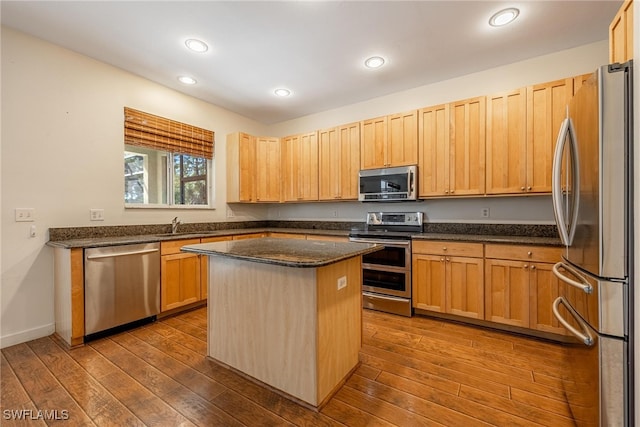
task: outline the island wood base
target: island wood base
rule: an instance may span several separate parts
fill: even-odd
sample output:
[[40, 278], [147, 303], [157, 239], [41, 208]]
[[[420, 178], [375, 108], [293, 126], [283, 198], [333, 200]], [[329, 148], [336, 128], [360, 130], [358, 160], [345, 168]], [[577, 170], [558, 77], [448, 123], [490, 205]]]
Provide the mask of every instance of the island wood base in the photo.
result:
[[[358, 365], [362, 336], [361, 257], [357, 256], [343, 261], [316, 268], [296, 268], [223, 257], [209, 256], [208, 351], [209, 357], [265, 384], [316, 409], [326, 402]], [[338, 278], [346, 277], [347, 286], [338, 290]]]

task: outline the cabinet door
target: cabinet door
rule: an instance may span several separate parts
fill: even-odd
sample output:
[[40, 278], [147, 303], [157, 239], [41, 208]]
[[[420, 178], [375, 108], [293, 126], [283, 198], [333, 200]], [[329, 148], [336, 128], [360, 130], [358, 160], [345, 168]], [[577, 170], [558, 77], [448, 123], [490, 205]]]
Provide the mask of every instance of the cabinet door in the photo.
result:
[[318, 200], [318, 150], [317, 131], [311, 133], [300, 135], [300, 142], [299, 175], [299, 200], [303, 200], [307, 201]]
[[[552, 271], [553, 264], [549, 263], [536, 263], [530, 265], [530, 327], [537, 330], [565, 335], [569, 335], [568, 331], [559, 323], [553, 314], [552, 309], [552, 304], [558, 296], [565, 294], [568, 285], [558, 280]], [[573, 319], [573, 316], [565, 316], [565, 319]]]
[[486, 111], [486, 100], [484, 96], [472, 99], [456, 102], [451, 105], [451, 129], [449, 155], [449, 183], [448, 190], [450, 195], [477, 195], [485, 193], [485, 133]]
[[255, 162], [253, 175], [255, 182], [255, 200], [261, 202], [277, 202], [280, 200], [281, 180], [281, 173], [280, 163], [281, 159], [280, 146], [280, 140], [277, 138], [257, 137], [255, 141]]
[[227, 136], [227, 197], [229, 202], [251, 202], [255, 201], [255, 178], [254, 174], [255, 158], [255, 138], [250, 135], [242, 133], [235, 133]]
[[334, 200], [340, 198], [341, 191], [340, 187], [341, 159], [340, 155], [341, 153], [337, 127], [329, 129], [321, 130], [318, 132], [319, 158], [319, 200]]
[[573, 79], [573, 96], [582, 86], [593, 74], [594, 73], [592, 73], [588, 74], [587, 74], [576, 76]]
[[442, 196], [448, 194], [449, 186], [449, 173], [450, 115], [449, 104], [419, 109], [419, 155], [418, 159], [419, 193], [421, 197]]
[[478, 319], [484, 319], [484, 260], [479, 258], [447, 257], [445, 259], [447, 268], [446, 305], [446, 313]]
[[338, 127], [338, 135], [340, 154], [339, 188], [341, 192], [340, 198], [344, 200], [357, 200], [359, 191], [358, 184], [358, 173], [360, 169], [360, 123], [356, 122]]
[[487, 115], [486, 142], [487, 146], [486, 153], [487, 157], [486, 190], [487, 194], [505, 194], [524, 193], [526, 188], [526, 92], [524, 88], [504, 94], [496, 95], [487, 97]]
[[417, 110], [401, 113], [388, 116], [388, 132], [386, 152], [386, 166], [399, 166], [416, 165], [418, 161], [418, 117]]
[[360, 149], [361, 169], [371, 169], [386, 167], [386, 158], [385, 156], [387, 140], [387, 116], [377, 118], [364, 121], [361, 122], [361, 142]]
[[297, 186], [298, 181], [297, 177], [299, 174], [297, 158], [299, 157], [299, 136], [290, 136], [282, 139], [281, 149], [282, 183], [282, 195], [284, 201], [298, 201]]
[[412, 303], [414, 308], [439, 312], [443, 313], [447, 310], [445, 301], [446, 295], [446, 265], [444, 257], [432, 255], [413, 255], [412, 278]]
[[529, 328], [529, 269], [528, 264], [520, 261], [485, 259], [485, 320], [516, 326]]
[[609, 29], [609, 63], [621, 62], [625, 62], [633, 58], [633, 0], [625, 0], [610, 24]]
[[201, 290], [201, 281], [200, 256], [193, 254], [179, 254], [161, 256], [161, 311], [165, 311], [196, 302], [200, 300]]
[[566, 116], [566, 107], [573, 95], [573, 79], [569, 78], [527, 87], [527, 166], [526, 191], [536, 193], [551, 192], [551, 178], [554, 149], [560, 127]]

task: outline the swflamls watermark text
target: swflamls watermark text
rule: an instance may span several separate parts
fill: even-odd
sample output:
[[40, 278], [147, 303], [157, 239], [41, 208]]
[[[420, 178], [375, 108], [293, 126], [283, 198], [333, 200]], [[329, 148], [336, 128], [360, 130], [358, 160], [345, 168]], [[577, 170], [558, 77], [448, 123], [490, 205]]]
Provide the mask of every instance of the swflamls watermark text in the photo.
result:
[[69, 420], [69, 410], [43, 410], [21, 409], [14, 410], [12, 409], [5, 409], [3, 412], [3, 419], [8, 420]]

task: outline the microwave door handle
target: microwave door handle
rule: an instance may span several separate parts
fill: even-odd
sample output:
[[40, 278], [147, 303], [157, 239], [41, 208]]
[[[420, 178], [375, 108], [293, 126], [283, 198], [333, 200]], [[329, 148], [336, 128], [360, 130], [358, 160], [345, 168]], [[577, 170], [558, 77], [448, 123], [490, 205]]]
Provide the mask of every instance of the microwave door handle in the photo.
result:
[[413, 195], [414, 193], [414, 176], [413, 171], [409, 171], [410, 190], [410, 194]]
[[565, 216], [563, 204], [561, 174], [562, 176], [562, 165], [563, 153], [566, 142], [566, 137], [569, 131], [569, 119], [567, 116], [563, 121], [558, 135], [554, 154], [552, 172], [552, 199], [555, 218], [562, 245], [569, 245], [569, 234], [567, 225], [564, 218]]
[[[585, 345], [590, 347], [594, 344], [594, 340], [589, 330], [589, 327], [582, 319], [572, 306], [568, 303], [564, 297], [560, 296], [553, 302], [552, 311], [554, 316], [565, 328], [582, 341]], [[559, 308], [560, 304], [564, 305], [567, 310], [580, 326], [583, 331], [579, 331], [575, 328], [565, 319], [560, 315]]]

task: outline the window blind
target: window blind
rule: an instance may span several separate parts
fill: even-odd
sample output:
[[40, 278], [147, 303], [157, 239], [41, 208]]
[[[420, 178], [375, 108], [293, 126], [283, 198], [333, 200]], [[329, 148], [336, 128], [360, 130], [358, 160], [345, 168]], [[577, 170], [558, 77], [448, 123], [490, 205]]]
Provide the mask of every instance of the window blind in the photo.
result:
[[124, 136], [125, 144], [144, 147], [181, 154], [185, 154], [212, 159], [214, 150], [214, 132], [201, 128], [125, 107], [124, 112]]

